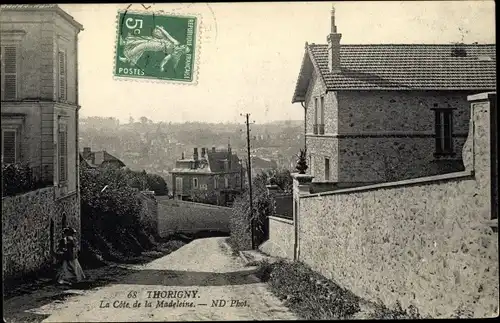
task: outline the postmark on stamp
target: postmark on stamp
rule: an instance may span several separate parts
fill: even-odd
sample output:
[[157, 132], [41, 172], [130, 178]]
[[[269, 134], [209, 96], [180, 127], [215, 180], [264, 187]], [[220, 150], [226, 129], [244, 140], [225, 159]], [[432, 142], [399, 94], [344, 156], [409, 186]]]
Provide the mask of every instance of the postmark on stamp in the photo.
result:
[[152, 12], [130, 12], [126, 11], [118, 11], [117, 34], [114, 70], [115, 77], [123, 78], [152, 79], [188, 83], [193, 83], [195, 79], [195, 62], [197, 49], [197, 25], [200, 19], [195, 16], [185, 16]]

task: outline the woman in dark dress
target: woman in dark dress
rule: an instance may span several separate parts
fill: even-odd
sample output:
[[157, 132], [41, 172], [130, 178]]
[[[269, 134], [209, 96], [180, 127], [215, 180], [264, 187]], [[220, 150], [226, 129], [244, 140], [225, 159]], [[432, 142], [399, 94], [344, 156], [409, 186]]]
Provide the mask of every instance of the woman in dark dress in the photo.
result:
[[72, 228], [64, 228], [63, 235], [64, 237], [59, 241], [58, 250], [57, 254], [58, 254], [62, 261], [60, 269], [57, 276], [57, 282], [60, 284], [70, 284], [75, 282], [79, 282], [85, 279], [85, 275], [81, 267], [77, 258], [77, 247], [74, 235], [77, 232]]

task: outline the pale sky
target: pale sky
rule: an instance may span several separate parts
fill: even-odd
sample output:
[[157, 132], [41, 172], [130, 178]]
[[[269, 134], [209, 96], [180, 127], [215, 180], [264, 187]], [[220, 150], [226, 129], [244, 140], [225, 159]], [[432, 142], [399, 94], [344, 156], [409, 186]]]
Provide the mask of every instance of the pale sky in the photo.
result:
[[[305, 42], [316, 43], [326, 43], [326, 37], [330, 29], [330, 10], [333, 2], [336, 9], [336, 23], [344, 44], [419, 43], [440, 43], [463, 42], [495, 43], [495, 6], [493, 1], [378, 1], [308, 2], [177, 4], [172, 3], [146, 4], [150, 10], [201, 15], [202, 32], [199, 46], [198, 77], [197, 85], [180, 85], [168, 83], [150, 83], [142, 80], [118, 81], [113, 79], [113, 59], [117, 25], [116, 20], [117, 10], [127, 8], [127, 4], [61, 4], [59, 5], [85, 27], [79, 36], [79, 80], [81, 112], [82, 116], [116, 117], [125, 123], [131, 115], [136, 119], [144, 116], [156, 121], [169, 121], [244, 122], [239, 113], [251, 113], [251, 118], [258, 123], [277, 120], [299, 120], [303, 118], [303, 110], [300, 104], [290, 104], [303, 55]], [[128, 10], [144, 10], [141, 5], [135, 4]]]

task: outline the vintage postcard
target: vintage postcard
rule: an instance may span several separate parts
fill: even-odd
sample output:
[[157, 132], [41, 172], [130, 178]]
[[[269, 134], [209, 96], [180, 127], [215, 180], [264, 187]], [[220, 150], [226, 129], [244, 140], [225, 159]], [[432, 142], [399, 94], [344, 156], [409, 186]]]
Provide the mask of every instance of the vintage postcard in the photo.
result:
[[429, 318], [492, 318], [499, 315], [498, 204], [498, 119], [496, 93], [495, 5], [493, 1], [456, 1], [212, 2], [200, 3], [50, 4], [0, 4], [3, 312], [4, 322], [123, 322], [418, 319]]

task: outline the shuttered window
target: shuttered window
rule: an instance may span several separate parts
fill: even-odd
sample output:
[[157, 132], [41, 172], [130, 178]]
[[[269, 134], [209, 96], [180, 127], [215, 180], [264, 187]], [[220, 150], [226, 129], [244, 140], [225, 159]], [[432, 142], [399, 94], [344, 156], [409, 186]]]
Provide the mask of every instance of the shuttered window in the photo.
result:
[[67, 130], [65, 124], [59, 124], [58, 141], [58, 155], [59, 163], [59, 182], [65, 182], [67, 179], [68, 164], [67, 155], [68, 155], [67, 150]]
[[6, 130], [2, 131], [2, 157], [3, 163], [9, 164], [16, 163], [17, 161], [17, 135], [16, 131], [12, 130]]
[[452, 114], [453, 110], [449, 109], [434, 109], [435, 117], [435, 129], [436, 149], [435, 153], [440, 155], [453, 153], [453, 123]]
[[67, 92], [66, 71], [67, 67], [66, 62], [66, 55], [64, 51], [59, 51], [58, 59], [59, 65], [59, 99], [62, 101], [66, 101], [67, 96]]
[[182, 193], [183, 191], [183, 178], [181, 177], [177, 177], [176, 180], [176, 190], [178, 193]]
[[17, 70], [18, 66], [17, 57], [17, 46], [3, 46], [2, 49], [2, 88], [3, 100], [13, 100], [17, 99], [17, 91], [18, 79]]

